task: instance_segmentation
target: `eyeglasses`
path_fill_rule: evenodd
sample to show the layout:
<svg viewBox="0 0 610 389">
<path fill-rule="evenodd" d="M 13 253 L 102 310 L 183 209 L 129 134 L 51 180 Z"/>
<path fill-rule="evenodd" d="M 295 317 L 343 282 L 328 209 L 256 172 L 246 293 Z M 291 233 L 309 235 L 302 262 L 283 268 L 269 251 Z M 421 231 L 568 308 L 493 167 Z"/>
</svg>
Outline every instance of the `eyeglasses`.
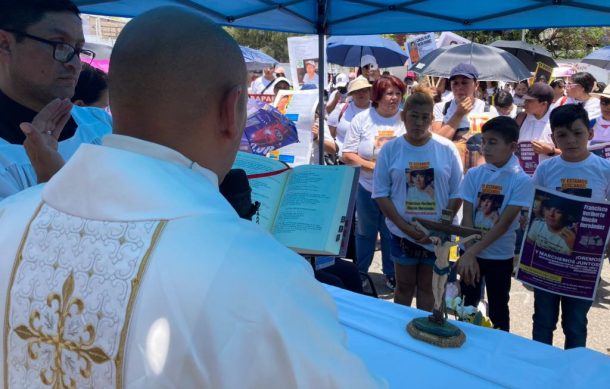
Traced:
<svg viewBox="0 0 610 389">
<path fill-rule="evenodd" d="M 81 61 L 85 63 L 90 64 L 95 57 L 95 53 L 93 51 L 84 49 L 77 49 L 71 45 L 63 42 L 52 41 L 45 39 L 19 31 L 8 29 L 4 30 L 42 43 L 44 43 L 53 46 L 53 58 L 59 62 L 64 63 L 68 63 L 78 54 Z"/>
<path fill-rule="evenodd" d="M 600 98 L 600 105 L 604 105 L 605 106 L 610 105 L 610 99 L 606 98 Z"/>
</svg>

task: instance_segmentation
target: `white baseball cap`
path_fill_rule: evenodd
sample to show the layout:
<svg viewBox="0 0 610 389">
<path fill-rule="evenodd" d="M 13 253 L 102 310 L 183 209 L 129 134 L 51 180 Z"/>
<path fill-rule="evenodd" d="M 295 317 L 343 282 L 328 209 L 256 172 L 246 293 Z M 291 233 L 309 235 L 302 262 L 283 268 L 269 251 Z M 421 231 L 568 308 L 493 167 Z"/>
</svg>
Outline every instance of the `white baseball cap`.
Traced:
<svg viewBox="0 0 610 389">
<path fill-rule="evenodd" d="M 369 54 L 368 54 L 361 56 L 361 67 L 363 67 L 369 65 L 370 65 L 371 68 L 377 68 L 378 66 L 377 62 L 374 56 Z"/>
<path fill-rule="evenodd" d="M 340 88 L 346 87 L 349 81 L 348 75 L 341 73 L 337 75 L 335 81 L 335 87 Z"/>
</svg>

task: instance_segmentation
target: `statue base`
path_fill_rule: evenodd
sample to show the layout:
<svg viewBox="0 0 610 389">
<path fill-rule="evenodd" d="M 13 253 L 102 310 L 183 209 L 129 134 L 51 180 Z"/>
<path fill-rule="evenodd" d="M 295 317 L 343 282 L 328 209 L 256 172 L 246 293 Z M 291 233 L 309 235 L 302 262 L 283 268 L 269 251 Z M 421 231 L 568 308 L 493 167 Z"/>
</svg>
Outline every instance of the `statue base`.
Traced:
<svg viewBox="0 0 610 389">
<path fill-rule="evenodd" d="M 432 321 L 427 317 L 421 317 L 413 320 L 407 325 L 406 330 L 412 337 L 437 346 L 445 348 L 456 348 L 461 346 L 465 342 L 466 336 L 459 328 L 447 321 L 441 324 L 438 324 Z"/>
</svg>

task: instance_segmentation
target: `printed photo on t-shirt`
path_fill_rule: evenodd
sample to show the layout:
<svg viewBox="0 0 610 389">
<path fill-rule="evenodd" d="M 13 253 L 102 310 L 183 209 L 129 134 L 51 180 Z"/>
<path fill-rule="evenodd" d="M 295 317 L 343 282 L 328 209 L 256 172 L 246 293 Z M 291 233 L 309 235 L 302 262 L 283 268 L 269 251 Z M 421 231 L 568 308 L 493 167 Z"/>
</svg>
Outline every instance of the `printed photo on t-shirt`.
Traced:
<svg viewBox="0 0 610 389">
<path fill-rule="evenodd" d="M 434 183 L 434 169 L 430 167 L 430 162 L 415 163 L 411 162 L 406 170 L 407 191 L 405 208 L 407 213 L 421 215 L 432 215 L 436 214 L 435 190 Z"/>
<path fill-rule="evenodd" d="M 500 217 L 500 209 L 504 199 L 504 195 L 481 192 L 478 193 L 476 208 L 474 211 L 474 219 L 473 223 L 475 228 L 487 231 L 491 229 L 498 221 Z"/>
<path fill-rule="evenodd" d="M 588 187 L 588 179 L 572 178 L 565 178 L 561 180 L 561 187 L 556 187 L 556 190 L 566 194 L 570 194 L 582 197 L 591 198 L 592 196 L 592 188 Z"/>
<path fill-rule="evenodd" d="M 535 197 L 532 213 L 532 218 L 527 235 L 527 240 L 539 247 L 553 252 L 568 255 L 572 253 L 578 231 L 578 224 L 582 217 L 583 207 L 581 203 L 557 196 L 548 194 Z"/>
<path fill-rule="evenodd" d="M 395 130 L 379 130 L 375 136 L 374 140 L 374 144 L 372 160 L 375 161 L 382 147 L 389 141 L 395 138 Z"/>
</svg>

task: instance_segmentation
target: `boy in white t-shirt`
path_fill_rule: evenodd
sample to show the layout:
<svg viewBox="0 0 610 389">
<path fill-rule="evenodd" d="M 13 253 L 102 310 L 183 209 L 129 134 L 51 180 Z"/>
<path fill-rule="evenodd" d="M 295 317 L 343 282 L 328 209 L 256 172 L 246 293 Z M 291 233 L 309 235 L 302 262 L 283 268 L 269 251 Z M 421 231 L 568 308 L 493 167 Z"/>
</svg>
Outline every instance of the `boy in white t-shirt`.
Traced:
<svg viewBox="0 0 610 389">
<path fill-rule="evenodd" d="M 518 124 L 509 117 L 502 116 L 491 119 L 482 126 L 482 150 L 486 164 L 468 170 L 461 187 L 460 195 L 463 200 L 463 226 L 484 230 L 483 238 L 479 241 L 468 244 L 458 262 L 458 271 L 461 276 L 461 289 L 465 299 L 465 305 L 477 306 L 481 297 L 482 278 L 484 277 L 488 296 L 490 318 L 495 327 L 509 332 L 509 296 L 513 266 L 513 255 L 518 224 L 518 216 L 522 208 L 528 206 L 531 200 L 531 179 L 521 168 L 515 154 L 519 132 Z"/>
<path fill-rule="evenodd" d="M 587 142 L 593 138 L 593 132 L 589 127 L 589 119 L 586 109 L 579 105 L 567 104 L 556 108 L 551 112 L 550 119 L 553 140 L 561 151 L 561 155 L 542 162 L 536 171 L 533 178 L 534 183 L 547 188 L 593 199 L 598 201 L 610 199 L 610 161 L 599 157 L 587 151 Z M 562 325 L 565 336 L 565 348 L 586 347 L 587 315 L 593 301 L 563 296 L 534 288 L 535 308 L 533 319 L 533 339 L 551 345 L 558 318 L 560 304 L 562 313 Z M 568 234 L 563 234 L 567 240 L 572 238 Z"/>
</svg>

